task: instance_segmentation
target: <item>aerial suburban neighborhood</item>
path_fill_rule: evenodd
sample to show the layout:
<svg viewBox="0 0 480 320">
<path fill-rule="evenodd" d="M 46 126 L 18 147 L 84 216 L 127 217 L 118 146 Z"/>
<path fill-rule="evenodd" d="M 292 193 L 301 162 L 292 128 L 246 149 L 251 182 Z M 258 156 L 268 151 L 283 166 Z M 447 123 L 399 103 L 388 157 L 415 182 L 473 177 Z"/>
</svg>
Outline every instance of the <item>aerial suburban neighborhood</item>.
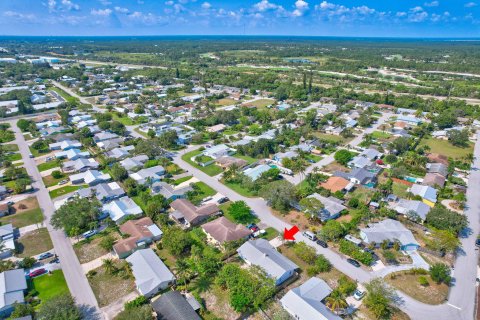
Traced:
<svg viewBox="0 0 480 320">
<path fill-rule="evenodd" d="M 47 38 L 0 37 L 0 319 L 233 320 L 237 319 L 264 320 L 410 319 L 469 320 L 477 318 L 479 284 L 478 251 L 480 244 L 480 109 L 478 44 L 460 42 L 454 46 L 436 42 L 393 40 L 389 44 L 347 39 L 253 38 L 246 42 L 233 38 Z M 72 1 L 53 2 L 59 12 Z M 322 2 L 318 10 L 328 10 L 330 3 Z"/>
</svg>

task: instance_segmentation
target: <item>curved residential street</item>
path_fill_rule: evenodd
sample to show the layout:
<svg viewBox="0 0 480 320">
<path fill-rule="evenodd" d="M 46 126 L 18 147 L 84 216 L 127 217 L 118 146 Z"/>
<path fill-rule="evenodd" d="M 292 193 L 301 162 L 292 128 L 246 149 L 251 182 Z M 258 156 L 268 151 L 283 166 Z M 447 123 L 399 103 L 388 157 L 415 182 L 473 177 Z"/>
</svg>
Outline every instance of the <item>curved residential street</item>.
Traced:
<svg viewBox="0 0 480 320">
<path fill-rule="evenodd" d="M 434 319 L 439 320 L 472 320 L 474 316 L 476 289 L 475 284 L 478 254 L 475 248 L 475 239 L 480 230 L 479 216 L 480 208 L 480 171 L 475 170 L 480 167 L 480 140 L 476 141 L 474 154 L 476 158 L 469 179 L 467 195 L 467 207 L 465 211 L 470 223 L 470 230 L 465 237 L 461 239 L 462 249 L 456 261 L 455 266 L 456 284 L 451 288 L 448 301 L 441 305 L 428 305 L 420 302 L 402 293 L 397 291 L 400 302 L 400 308 L 404 311 L 414 320 Z M 263 223 L 281 232 L 285 229 L 292 226 L 274 215 L 264 199 L 260 198 L 249 198 L 241 196 L 220 182 L 214 177 L 209 176 L 181 159 L 181 155 L 198 148 L 198 146 L 191 146 L 175 155 L 174 163 L 187 170 L 199 180 L 203 181 L 222 194 L 228 197 L 233 201 L 243 200 L 248 204 Z M 374 272 L 369 272 L 355 267 L 348 263 L 345 258 L 329 249 L 323 248 L 302 236 L 299 232 L 295 237 L 297 241 L 303 241 L 316 249 L 318 253 L 325 255 L 337 269 L 352 278 L 360 282 L 367 282 L 379 275 Z M 383 116 L 372 129 L 365 133 L 371 132 L 386 120 Z M 363 137 L 353 140 L 353 146 L 358 145 Z M 313 170 L 313 167 L 318 165 L 310 166 L 309 171 Z"/>
</svg>

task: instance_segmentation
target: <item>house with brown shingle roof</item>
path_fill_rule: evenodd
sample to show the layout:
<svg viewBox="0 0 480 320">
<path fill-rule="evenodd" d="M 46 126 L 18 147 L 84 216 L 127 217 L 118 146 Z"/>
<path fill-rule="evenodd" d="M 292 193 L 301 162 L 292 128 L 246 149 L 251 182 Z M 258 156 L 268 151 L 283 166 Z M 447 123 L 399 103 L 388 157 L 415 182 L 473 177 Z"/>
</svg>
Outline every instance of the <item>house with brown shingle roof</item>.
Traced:
<svg viewBox="0 0 480 320">
<path fill-rule="evenodd" d="M 427 173 L 423 179 L 423 180 L 422 184 L 425 185 L 433 187 L 437 186 L 442 187 L 445 185 L 446 178 L 440 174 L 438 173 Z"/>
<path fill-rule="evenodd" d="M 242 225 L 233 223 L 224 217 L 219 217 L 219 218 L 207 223 L 202 226 L 203 231 L 206 233 L 208 242 L 214 245 L 221 246 L 226 242 L 235 241 L 242 239 L 246 239 L 251 233 L 249 229 Z"/>
<path fill-rule="evenodd" d="M 121 233 L 130 237 L 122 239 L 113 246 L 113 249 L 120 258 L 125 258 L 127 257 L 137 250 L 145 248 L 151 243 L 160 239 L 163 233 L 153 221 L 148 216 L 137 220 L 130 220 L 121 225 L 120 228 Z"/>
<path fill-rule="evenodd" d="M 326 181 L 320 184 L 320 186 L 328 190 L 329 190 L 333 193 L 338 192 L 336 191 L 341 191 L 347 188 L 347 187 L 350 183 L 350 181 L 342 177 L 332 176 Z"/>
<path fill-rule="evenodd" d="M 224 169 L 228 168 L 233 165 L 237 165 L 238 168 L 242 168 L 248 164 L 248 162 L 242 159 L 237 158 L 229 156 L 226 156 L 216 159 L 216 164 L 223 168 Z"/>
<path fill-rule="evenodd" d="M 206 220 L 211 217 L 220 214 L 221 212 L 217 205 L 213 204 L 207 204 L 200 207 L 197 207 L 189 201 L 185 199 L 178 199 L 173 201 L 170 205 L 173 210 L 170 215 L 171 218 L 180 224 L 185 228 L 190 228 L 188 227 L 199 225 Z"/>
</svg>

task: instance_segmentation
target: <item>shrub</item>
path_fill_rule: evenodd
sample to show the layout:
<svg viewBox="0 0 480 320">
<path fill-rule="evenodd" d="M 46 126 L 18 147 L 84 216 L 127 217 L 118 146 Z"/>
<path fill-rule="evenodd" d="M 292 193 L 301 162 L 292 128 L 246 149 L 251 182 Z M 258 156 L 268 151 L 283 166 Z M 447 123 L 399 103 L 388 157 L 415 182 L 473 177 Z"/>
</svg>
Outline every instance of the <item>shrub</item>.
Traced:
<svg viewBox="0 0 480 320">
<path fill-rule="evenodd" d="M 450 272 L 450 268 L 445 264 L 440 263 L 436 263 L 432 265 L 431 264 L 429 272 L 432 279 L 434 281 L 438 284 L 442 283 L 442 282 L 448 285 L 450 284 L 451 280 Z"/>
<path fill-rule="evenodd" d="M 60 171 L 56 170 L 51 173 L 51 174 L 54 179 L 59 179 L 63 177 L 63 175 Z"/>
<path fill-rule="evenodd" d="M 330 262 L 325 256 L 320 254 L 321 255 L 318 255 L 315 261 L 315 265 L 317 268 L 319 273 L 320 272 L 328 272 L 331 270 L 332 266 Z"/>
<path fill-rule="evenodd" d="M 356 290 L 357 286 L 357 282 L 353 281 L 346 276 L 344 275 L 343 275 L 339 278 L 338 283 L 337 291 L 338 289 L 344 296 L 348 296 L 352 294 Z"/>
<path fill-rule="evenodd" d="M 419 276 L 418 280 L 421 286 L 425 286 L 423 287 L 429 286 L 429 282 L 426 276 Z"/>
<path fill-rule="evenodd" d="M 365 265 L 370 266 L 373 262 L 373 258 L 371 254 L 367 252 L 361 251 L 356 245 L 349 241 L 344 239 L 343 239 L 341 240 L 340 241 L 340 252 L 353 258 L 357 260 Z"/>
<path fill-rule="evenodd" d="M 296 255 L 303 261 L 310 265 L 313 265 L 317 257 L 315 249 L 309 246 L 303 242 L 299 242 L 295 244 L 293 249 Z"/>
</svg>

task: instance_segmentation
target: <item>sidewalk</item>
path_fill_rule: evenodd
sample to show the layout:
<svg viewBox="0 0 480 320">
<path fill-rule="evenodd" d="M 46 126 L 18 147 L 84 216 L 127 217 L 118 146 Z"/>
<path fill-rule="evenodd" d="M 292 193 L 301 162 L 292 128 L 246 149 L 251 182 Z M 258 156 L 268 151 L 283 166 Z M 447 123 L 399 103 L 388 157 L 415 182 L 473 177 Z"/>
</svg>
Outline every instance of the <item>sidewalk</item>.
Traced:
<svg viewBox="0 0 480 320">
<path fill-rule="evenodd" d="M 20 237 L 27 233 L 34 231 L 41 228 L 45 228 L 46 226 L 43 222 L 42 223 L 29 225 L 24 227 L 19 228 L 18 231 L 20 235 Z"/>
<path fill-rule="evenodd" d="M 118 259 L 114 254 L 110 253 L 107 254 L 89 262 L 85 263 L 81 265 L 84 271 L 84 273 L 88 273 L 89 271 L 93 270 L 102 266 L 103 262 L 103 260 L 108 259 Z"/>
</svg>

